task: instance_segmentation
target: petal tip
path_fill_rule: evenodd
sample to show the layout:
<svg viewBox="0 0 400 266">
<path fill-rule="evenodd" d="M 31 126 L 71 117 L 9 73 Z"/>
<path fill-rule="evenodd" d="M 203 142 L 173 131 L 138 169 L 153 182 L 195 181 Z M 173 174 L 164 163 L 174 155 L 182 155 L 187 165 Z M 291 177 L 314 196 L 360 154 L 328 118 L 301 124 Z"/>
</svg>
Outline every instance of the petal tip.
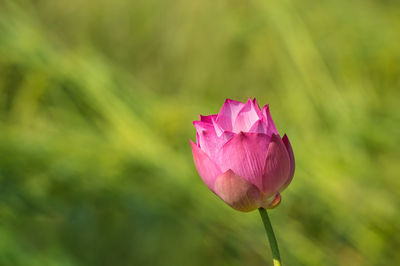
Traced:
<svg viewBox="0 0 400 266">
<path fill-rule="evenodd" d="M 263 204 L 263 208 L 268 209 L 273 209 L 277 207 L 281 202 L 281 197 L 280 193 L 277 193 L 274 197 L 269 203 L 265 204 Z"/>
</svg>

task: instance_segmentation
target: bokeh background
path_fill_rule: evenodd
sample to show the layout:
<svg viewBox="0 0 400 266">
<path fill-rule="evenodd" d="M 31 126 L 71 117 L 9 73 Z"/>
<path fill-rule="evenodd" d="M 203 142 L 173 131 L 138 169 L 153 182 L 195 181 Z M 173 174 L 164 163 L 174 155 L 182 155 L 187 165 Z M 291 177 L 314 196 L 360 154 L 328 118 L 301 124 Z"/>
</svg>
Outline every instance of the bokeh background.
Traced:
<svg viewBox="0 0 400 266">
<path fill-rule="evenodd" d="M 279 242 L 284 265 L 400 265 L 400 2 L 388 0 L 281 1 L 241 0 L 194 1 L 180 0 L 56 0 L 0 0 L 0 265 L 44 266 L 49 265 L 177 265 L 211 266 L 270 265 L 271 256 L 258 212 L 240 213 L 231 209 L 206 188 L 195 170 L 188 139 L 196 139 L 192 123 L 199 115 L 217 113 L 226 97 L 243 101 L 255 96 L 260 104 L 270 103 L 272 115 L 281 134 L 287 133 L 294 149 L 297 166 L 294 181 L 284 193 L 281 205 L 270 213 Z"/>
</svg>

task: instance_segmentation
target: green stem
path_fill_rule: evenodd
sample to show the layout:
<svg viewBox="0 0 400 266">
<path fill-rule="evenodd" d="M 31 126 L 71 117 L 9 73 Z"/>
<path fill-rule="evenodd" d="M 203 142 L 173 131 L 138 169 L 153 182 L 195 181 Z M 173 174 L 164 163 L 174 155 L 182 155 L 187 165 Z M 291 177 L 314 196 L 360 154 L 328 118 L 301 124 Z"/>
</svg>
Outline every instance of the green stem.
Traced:
<svg viewBox="0 0 400 266">
<path fill-rule="evenodd" d="M 263 208 L 259 208 L 259 210 L 267 235 L 271 249 L 273 258 L 273 265 L 276 266 L 281 266 L 281 262 L 280 255 L 277 243 L 270 220 L 268 216 L 267 211 Z"/>
</svg>

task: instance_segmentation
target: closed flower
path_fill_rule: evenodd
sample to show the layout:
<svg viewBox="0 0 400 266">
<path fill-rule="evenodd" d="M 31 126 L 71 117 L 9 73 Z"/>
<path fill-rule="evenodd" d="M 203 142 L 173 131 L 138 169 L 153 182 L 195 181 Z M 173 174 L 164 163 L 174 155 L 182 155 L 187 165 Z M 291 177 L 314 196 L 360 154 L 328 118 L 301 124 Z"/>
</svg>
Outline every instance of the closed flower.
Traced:
<svg viewBox="0 0 400 266">
<path fill-rule="evenodd" d="M 207 187 L 234 209 L 246 212 L 259 208 L 272 208 L 278 205 L 280 201 L 280 194 L 290 183 L 294 174 L 295 165 L 293 152 L 288 137 L 285 135 L 281 138 L 270 115 L 268 104 L 261 111 L 256 100 L 250 99 L 245 103 L 227 99 L 218 114 L 206 116 L 200 115 L 200 120 L 193 123 L 197 131 L 197 144 L 190 141 L 196 168 Z"/>
</svg>

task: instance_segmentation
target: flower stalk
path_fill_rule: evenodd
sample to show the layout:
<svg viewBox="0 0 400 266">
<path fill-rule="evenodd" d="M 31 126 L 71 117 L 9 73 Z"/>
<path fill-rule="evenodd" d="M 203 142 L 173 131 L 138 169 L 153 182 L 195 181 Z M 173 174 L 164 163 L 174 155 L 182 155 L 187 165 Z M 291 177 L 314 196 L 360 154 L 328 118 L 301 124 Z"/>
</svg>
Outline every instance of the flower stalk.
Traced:
<svg viewBox="0 0 400 266">
<path fill-rule="evenodd" d="M 265 208 L 259 208 L 259 211 L 265 228 L 270 246 L 273 258 L 273 265 L 276 266 L 282 266 L 281 262 L 280 255 L 277 243 L 273 229 L 267 212 Z"/>
</svg>

